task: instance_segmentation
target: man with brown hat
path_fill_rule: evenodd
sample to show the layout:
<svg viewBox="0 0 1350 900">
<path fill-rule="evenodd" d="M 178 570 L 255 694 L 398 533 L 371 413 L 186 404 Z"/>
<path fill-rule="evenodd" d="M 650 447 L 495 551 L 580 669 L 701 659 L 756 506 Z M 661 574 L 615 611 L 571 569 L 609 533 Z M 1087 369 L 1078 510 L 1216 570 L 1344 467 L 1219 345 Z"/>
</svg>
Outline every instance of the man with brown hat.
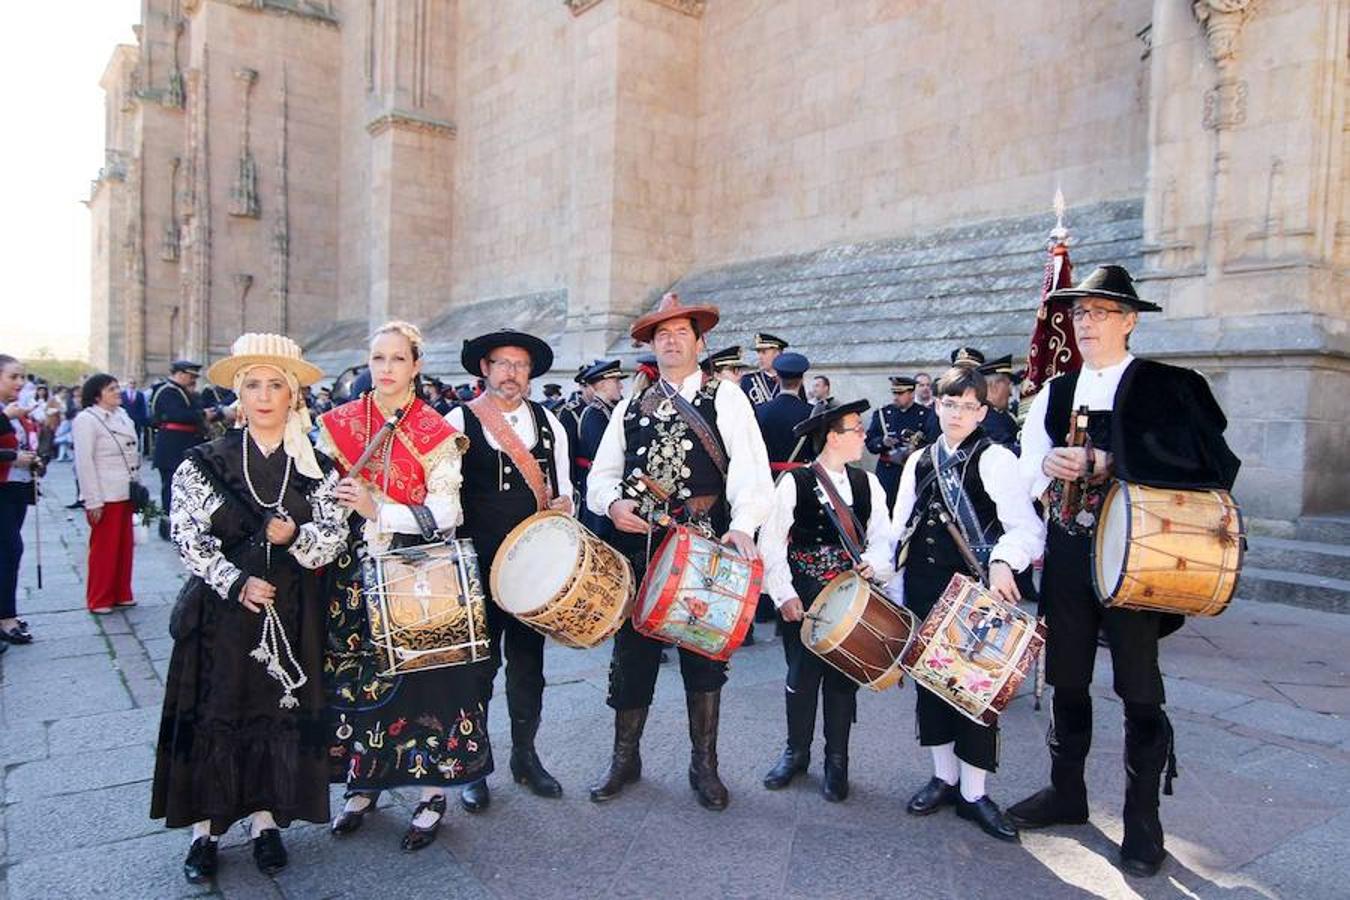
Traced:
<svg viewBox="0 0 1350 900">
<path fill-rule="evenodd" d="M 737 385 L 710 378 L 698 367 L 704 336 L 718 321 L 719 311 L 711 305 L 684 305 L 674 293 L 666 295 L 657 309 L 638 318 L 630 332 L 635 341 L 654 345 L 659 376 L 652 385 L 636 378 L 631 396 L 618 402 L 598 449 L 588 479 L 587 503 L 592 512 L 609 516 L 617 530 L 611 543 L 628 557 L 640 582 L 646 572 L 649 547 L 656 547 L 669 529 L 656 521 L 660 514 L 732 545 L 739 554 L 752 559 L 758 556 L 752 536 L 768 515 L 772 494 L 766 450 L 750 403 Z M 615 636 L 607 704 L 615 710 L 615 744 L 609 769 L 590 790 L 593 802 L 609 801 L 641 776 L 639 744 L 653 695 L 663 643 L 640 635 L 628 621 Z M 721 690 L 728 665 L 680 648 L 680 665 L 686 693 L 692 751 L 689 780 L 703 807 L 719 811 L 728 804 L 728 792 L 718 776 L 717 739 Z M 656 485 L 671 502 L 659 505 L 649 489 L 636 500 L 626 497 L 625 479 L 634 474 Z"/>
</svg>

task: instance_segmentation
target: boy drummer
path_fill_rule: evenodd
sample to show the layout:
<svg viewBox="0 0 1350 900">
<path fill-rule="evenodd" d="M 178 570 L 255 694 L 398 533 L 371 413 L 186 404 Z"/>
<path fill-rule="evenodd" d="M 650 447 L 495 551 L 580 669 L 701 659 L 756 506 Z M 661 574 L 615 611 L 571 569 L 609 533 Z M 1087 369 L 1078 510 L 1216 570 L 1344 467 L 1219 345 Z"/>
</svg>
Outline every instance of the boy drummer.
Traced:
<svg viewBox="0 0 1350 900">
<path fill-rule="evenodd" d="M 1021 595 L 1014 574 L 1027 569 L 1044 548 L 1045 526 L 1036 514 L 1018 470 L 1017 458 L 1005 448 L 992 443 L 979 426 L 987 412 L 985 379 L 973 365 L 956 366 L 940 378 L 935 388 L 941 438 L 908 459 L 900 480 L 892 532 L 899 538 L 905 605 L 920 619 L 927 616 L 955 573 L 975 577 L 964 557 L 970 550 L 988 572 L 989 590 L 1005 601 L 1016 601 Z M 986 833 L 1000 840 L 1018 841 L 1018 830 L 986 793 L 986 776 L 997 769 L 998 729 L 970 720 L 934 693 L 916 684 L 919 741 L 933 753 L 934 777 L 911 798 L 906 811 L 915 816 L 929 815 L 948 805 L 955 805 L 958 816 L 975 822 Z M 949 518 L 961 536 L 960 542 L 941 519 Z"/>
<path fill-rule="evenodd" d="M 765 562 L 764 587 L 778 608 L 788 668 L 786 684 L 787 744 L 779 761 L 763 780 L 769 790 L 783 789 L 809 766 L 818 694 L 823 698 L 825 757 L 822 793 L 827 801 L 840 802 L 848 797 L 848 741 L 856 710 L 857 684 L 810 651 L 801 643 L 804 609 L 832 578 L 855 567 L 863 577 L 887 580 L 891 573 L 889 554 L 890 525 L 884 490 L 875 475 L 851 465 L 861 459 L 866 429 L 859 415 L 869 407 L 866 399 L 843 404 L 829 400 L 815 406 L 809 417 L 793 427 L 794 437 L 812 436 L 817 464 L 789 470 L 780 477 L 774 492 L 773 508 L 759 535 L 759 548 Z M 853 560 L 845 549 L 846 542 L 861 552 L 861 560 Z"/>
</svg>

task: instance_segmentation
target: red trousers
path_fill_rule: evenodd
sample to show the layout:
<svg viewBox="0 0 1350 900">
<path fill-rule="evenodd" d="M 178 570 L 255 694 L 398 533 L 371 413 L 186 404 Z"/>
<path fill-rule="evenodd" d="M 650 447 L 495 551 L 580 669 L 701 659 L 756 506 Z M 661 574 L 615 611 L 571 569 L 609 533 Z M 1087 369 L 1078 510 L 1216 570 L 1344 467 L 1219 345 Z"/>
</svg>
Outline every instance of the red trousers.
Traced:
<svg viewBox="0 0 1350 900">
<path fill-rule="evenodd" d="M 128 501 L 106 503 L 102 508 L 102 514 L 98 522 L 91 526 L 87 578 L 87 605 L 90 610 L 111 608 L 118 603 L 125 603 L 132 600 L 133 537 L 132 524 L 132 504 Z"/>
</svg>

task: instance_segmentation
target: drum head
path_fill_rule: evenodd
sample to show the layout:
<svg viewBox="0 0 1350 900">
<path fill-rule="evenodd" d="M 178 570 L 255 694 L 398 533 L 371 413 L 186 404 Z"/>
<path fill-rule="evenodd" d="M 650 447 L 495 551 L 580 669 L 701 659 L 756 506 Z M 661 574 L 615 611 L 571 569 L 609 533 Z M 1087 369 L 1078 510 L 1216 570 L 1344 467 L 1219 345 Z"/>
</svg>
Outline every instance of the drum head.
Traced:
<svg viewBox="0 0 1350 900">
<path fill-rule="evenodd" d="M 660 553 L 650 563 L 644 583 L 644 589 L 638 598 L 634 618 L 645 621 L 662 594 L 668 580 L 677 557 L 677 549 L 682 544 L 678 541 L 667 539 L 663 544 Z"/>
<path fill-rule="evenodd" d="M 808 643 L 818 651 L 825 652 L 837 645 L 846 637 L 856 623 L 860 611 L 857 604 L 859 579 L 855 572 L 847 572 L 838 576 L 826 585 L 811 604 L 810 613 L 817 618 L 808 620 L 810 626 Z"/>
<path fill-rule="evenodd" d="M 1105 499 L 1100 515 L 1095 542 L 1095 578 L 1097 591 L 1103 601 L 1115 595 L 1120 586 L 1127 557 L 1130 534 L 1130 511 L 1129 492 L 1118 482 Z"/>
<path fill-rule="evenodd" d="M 514 541 L 503 545 L 493 566 L 493 599 L 504 610 L 513 614 L 527 614 L 543 607 L 562 591 L 575 568 L 580 552 L 581 534 L 573 520 L 564 515 L 548 515 L 526 525 Z"/>
</svg>

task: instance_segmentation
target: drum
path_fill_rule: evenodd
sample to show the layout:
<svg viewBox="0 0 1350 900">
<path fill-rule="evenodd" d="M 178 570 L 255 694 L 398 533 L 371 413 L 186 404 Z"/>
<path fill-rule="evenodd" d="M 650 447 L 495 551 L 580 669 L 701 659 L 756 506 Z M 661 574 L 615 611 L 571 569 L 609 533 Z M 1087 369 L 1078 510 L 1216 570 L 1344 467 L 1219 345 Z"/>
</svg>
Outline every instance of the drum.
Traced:
<svg viewBox="0 0 1350 900">
<path fill-rule="evenodd" d="M 591 649 L 612 636 L 629 615 L 634 591 L 634 579 L 629 561 L 570 516 L 556 511 L 542 511 L 524 520 L 505 537 L 489 573 L 493 602 L 526 625 L 568 647 Z"/>
<path fill-rule="evenodd" d="M 383 675 L 397 675 L 481 661 L 489 658 L 489 643 L 484 596 L 474 548 L 469 540 L 454 540 L 398 549 L 368 557 L 363 563 L 363 596 L 366 606 L 371 638 L 385 664 Z"/>
<path fill-rule="evenodd" d="M 968 718 L 986 725 L 994 725 L 1035 663 L 1045 642 L 1045 627 L 1036 617 L 986 591 L 981 585 L 957 573 L 918 630 L 901 663 L 918 685 L 924 686 Z"/>
<path fill-rule="evenodd" d="M 1212 617 L 1226 610 L 1235 592 L 1245 550 L 1244 525 L 1241 510 L 1228 492 L 1217 490 L 1194 491 L 1156 488 L 1116 481 L 1103 502 L 1092 552 L 1092 567 L 1095 591 L 1103 606 Z"/>
<path fill-rule="evenodd" d="M 763 569 L 761 560 L 746 560 L 730 547 L 707 538 L 684 526 L 672 526 L 650 563 L 638 595 L 632 625 L 639 633 L 670 643 L 715 660 L 724 661 L 739 647 L 749 627 L 761 592 Z"/>
<path fill-rule="evenodd" d="M 900 683 L 903 676 L 900 661 L 913 636 L 915 625 L 913 613 L 892 604 L 880 590 L 854 572 L 847 572 L 833 579 L 817 594 L 807 613 L 807 626 L 803 628 L 802 641 L 807 648 L 861 686 L 876 691 L 882 691 Z"/>
</svg>

